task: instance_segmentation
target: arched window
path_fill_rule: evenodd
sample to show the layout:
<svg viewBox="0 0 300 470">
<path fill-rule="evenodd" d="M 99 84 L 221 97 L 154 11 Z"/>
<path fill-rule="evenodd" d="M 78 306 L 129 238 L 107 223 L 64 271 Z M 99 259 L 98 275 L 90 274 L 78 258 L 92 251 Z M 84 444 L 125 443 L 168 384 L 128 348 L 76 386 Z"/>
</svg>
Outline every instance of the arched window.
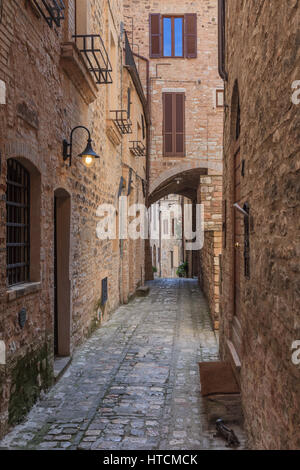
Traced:
<svg viewBox="0 0 300 470">
<path fill-rule="evenodd" d="M 7 160 L 7 190 L 6 197 L 7 217 L 6 221 L 7 231 L 7 282 L 8 286 L 30 281 L 30 175 L 24 166 L 14 159 Z"/>
</svg>

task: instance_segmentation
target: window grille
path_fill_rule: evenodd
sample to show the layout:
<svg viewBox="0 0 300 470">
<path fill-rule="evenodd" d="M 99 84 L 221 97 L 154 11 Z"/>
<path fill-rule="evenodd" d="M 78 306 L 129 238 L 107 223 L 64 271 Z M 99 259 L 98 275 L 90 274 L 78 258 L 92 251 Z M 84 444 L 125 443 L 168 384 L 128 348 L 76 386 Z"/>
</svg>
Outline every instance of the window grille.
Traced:
<svg viewBox="0 0 300 470">
<path fill-rule="evenodd" d="M 7 163 L 7 190 L 6 197 L 7 219 L 6 228 L 7 226 L 7 284 L 9 286 L 29 281 L 30 277 L 30 176 L 28 171 L 17 161 L 13 159 L 9 159 Z"/>
</svg>

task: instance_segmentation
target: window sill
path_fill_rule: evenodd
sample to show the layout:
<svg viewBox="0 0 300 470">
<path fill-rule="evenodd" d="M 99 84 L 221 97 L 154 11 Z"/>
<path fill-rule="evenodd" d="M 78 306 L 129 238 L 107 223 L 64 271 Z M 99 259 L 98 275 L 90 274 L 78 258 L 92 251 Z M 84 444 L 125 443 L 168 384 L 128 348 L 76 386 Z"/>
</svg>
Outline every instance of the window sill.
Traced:
<svg viewBox="0 0 300 470">
<path fill-rule="evenodd" d="M 63 69 L 78 91 L 84 100 L 87 104 L 91 104 L 97 97 L 97 86 L 94 81 L 91 75 L 79 50 L 74 42 L 66 42 L 61 45 L 61 55 L 60 59 L 61 65 Z"/>
<path fill-rule="evenodd" d="M 41 290 L 41 282 L 29 282 L 31 283 L 18 284 L 20 285 L 13 286 L 7 289 L 6 293 L 7 297 L 7 301 L 10 302 L 27 295 L 32 294 Z"/>
<path fill-rule="evenodd" d="M 164 154 L 163 157 L 166 158 L 176 158 L 178 159 L 186 157 L 186 154 L 179 155 L 177 154 L 178 155 L 174 154 Z"/>
</svg>

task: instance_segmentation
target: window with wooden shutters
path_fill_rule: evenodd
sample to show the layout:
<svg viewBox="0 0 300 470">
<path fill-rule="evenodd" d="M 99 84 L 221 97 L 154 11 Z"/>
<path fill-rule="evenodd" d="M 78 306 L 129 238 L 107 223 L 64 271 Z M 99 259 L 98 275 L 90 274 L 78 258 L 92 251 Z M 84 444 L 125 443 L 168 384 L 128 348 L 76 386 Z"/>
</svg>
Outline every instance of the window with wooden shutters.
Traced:
<svg viewBox="0 0 300 470">
<path fill-rule="evenodd" d="M 128 120 L 131 116 L 131 103 L 132 105 L 131 98 L 131 90 L 132 89 L 128 88 L 127 93 L 127 114 Z"/>
<path fill-rule="evenodd" d="M 150 14 L 150 57 L 153 58 L 165 57 L 172 58 L 197 58 L 197 14 L 191 13 L 183 15 L 172 15 Z"/>
<path fill-rule="evenodd" d="M 163 146 L 164 156 L 185 156 L 185 93 L 163 93 Z"/>
<path fill-rule="evenodd" d="M 196 58 L 197 56 L 197 14 L 186 14 L 184 18 L 185 44 L 185 57 L 188 58 Z"/>
<path fill-rule="evenodd" d="M 150 14 L 150 57 L 154 58 L 161 57 L 161 42 L 162 44 L 161 37 L 161 15 L 159 14 Z"/>
</svg>

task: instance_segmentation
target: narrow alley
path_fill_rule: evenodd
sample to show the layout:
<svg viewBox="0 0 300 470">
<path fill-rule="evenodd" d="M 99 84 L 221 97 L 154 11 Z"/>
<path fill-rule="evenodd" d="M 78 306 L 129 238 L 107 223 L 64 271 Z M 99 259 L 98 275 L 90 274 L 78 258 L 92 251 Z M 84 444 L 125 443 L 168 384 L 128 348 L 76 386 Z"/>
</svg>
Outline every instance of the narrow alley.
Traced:
<svg viewBox="0 0 300 470">
<path fill-rule="evenodd" d="M 50 456 L 69 457 L 70 453 L 57 450 L 77 450 L 83 459 L 142 450 L 167 455 L 206 450 L 300 450 L 300 71 L 300 0 L 277 1 L 207 0 L 0 0 L 0 450 L 51 450 Z"/>
<path fill-rule="evenodd" d="M 127 305 L 119 307 L 109 321 L 94 333 L 75 353 L 72 363 L 58 383 L 33 408 L 24 423 L 18 426 L 1 441 L 0 449 L 57 449 L 114 450 L 135 449 L 160 450 L 226 449 L 224 440 L 214 437 L 215 427 L 208 424 L 200 390 L 198 362 L 218 359 L 217 339 L 212 329 L 207 305 L 195 279 L 162 279 L 149 283 L 151 293 L 145 298 L 137 298 Z M 240 429 L 235 428 L 238 435 L 243 440 Z"/>
</svg>

